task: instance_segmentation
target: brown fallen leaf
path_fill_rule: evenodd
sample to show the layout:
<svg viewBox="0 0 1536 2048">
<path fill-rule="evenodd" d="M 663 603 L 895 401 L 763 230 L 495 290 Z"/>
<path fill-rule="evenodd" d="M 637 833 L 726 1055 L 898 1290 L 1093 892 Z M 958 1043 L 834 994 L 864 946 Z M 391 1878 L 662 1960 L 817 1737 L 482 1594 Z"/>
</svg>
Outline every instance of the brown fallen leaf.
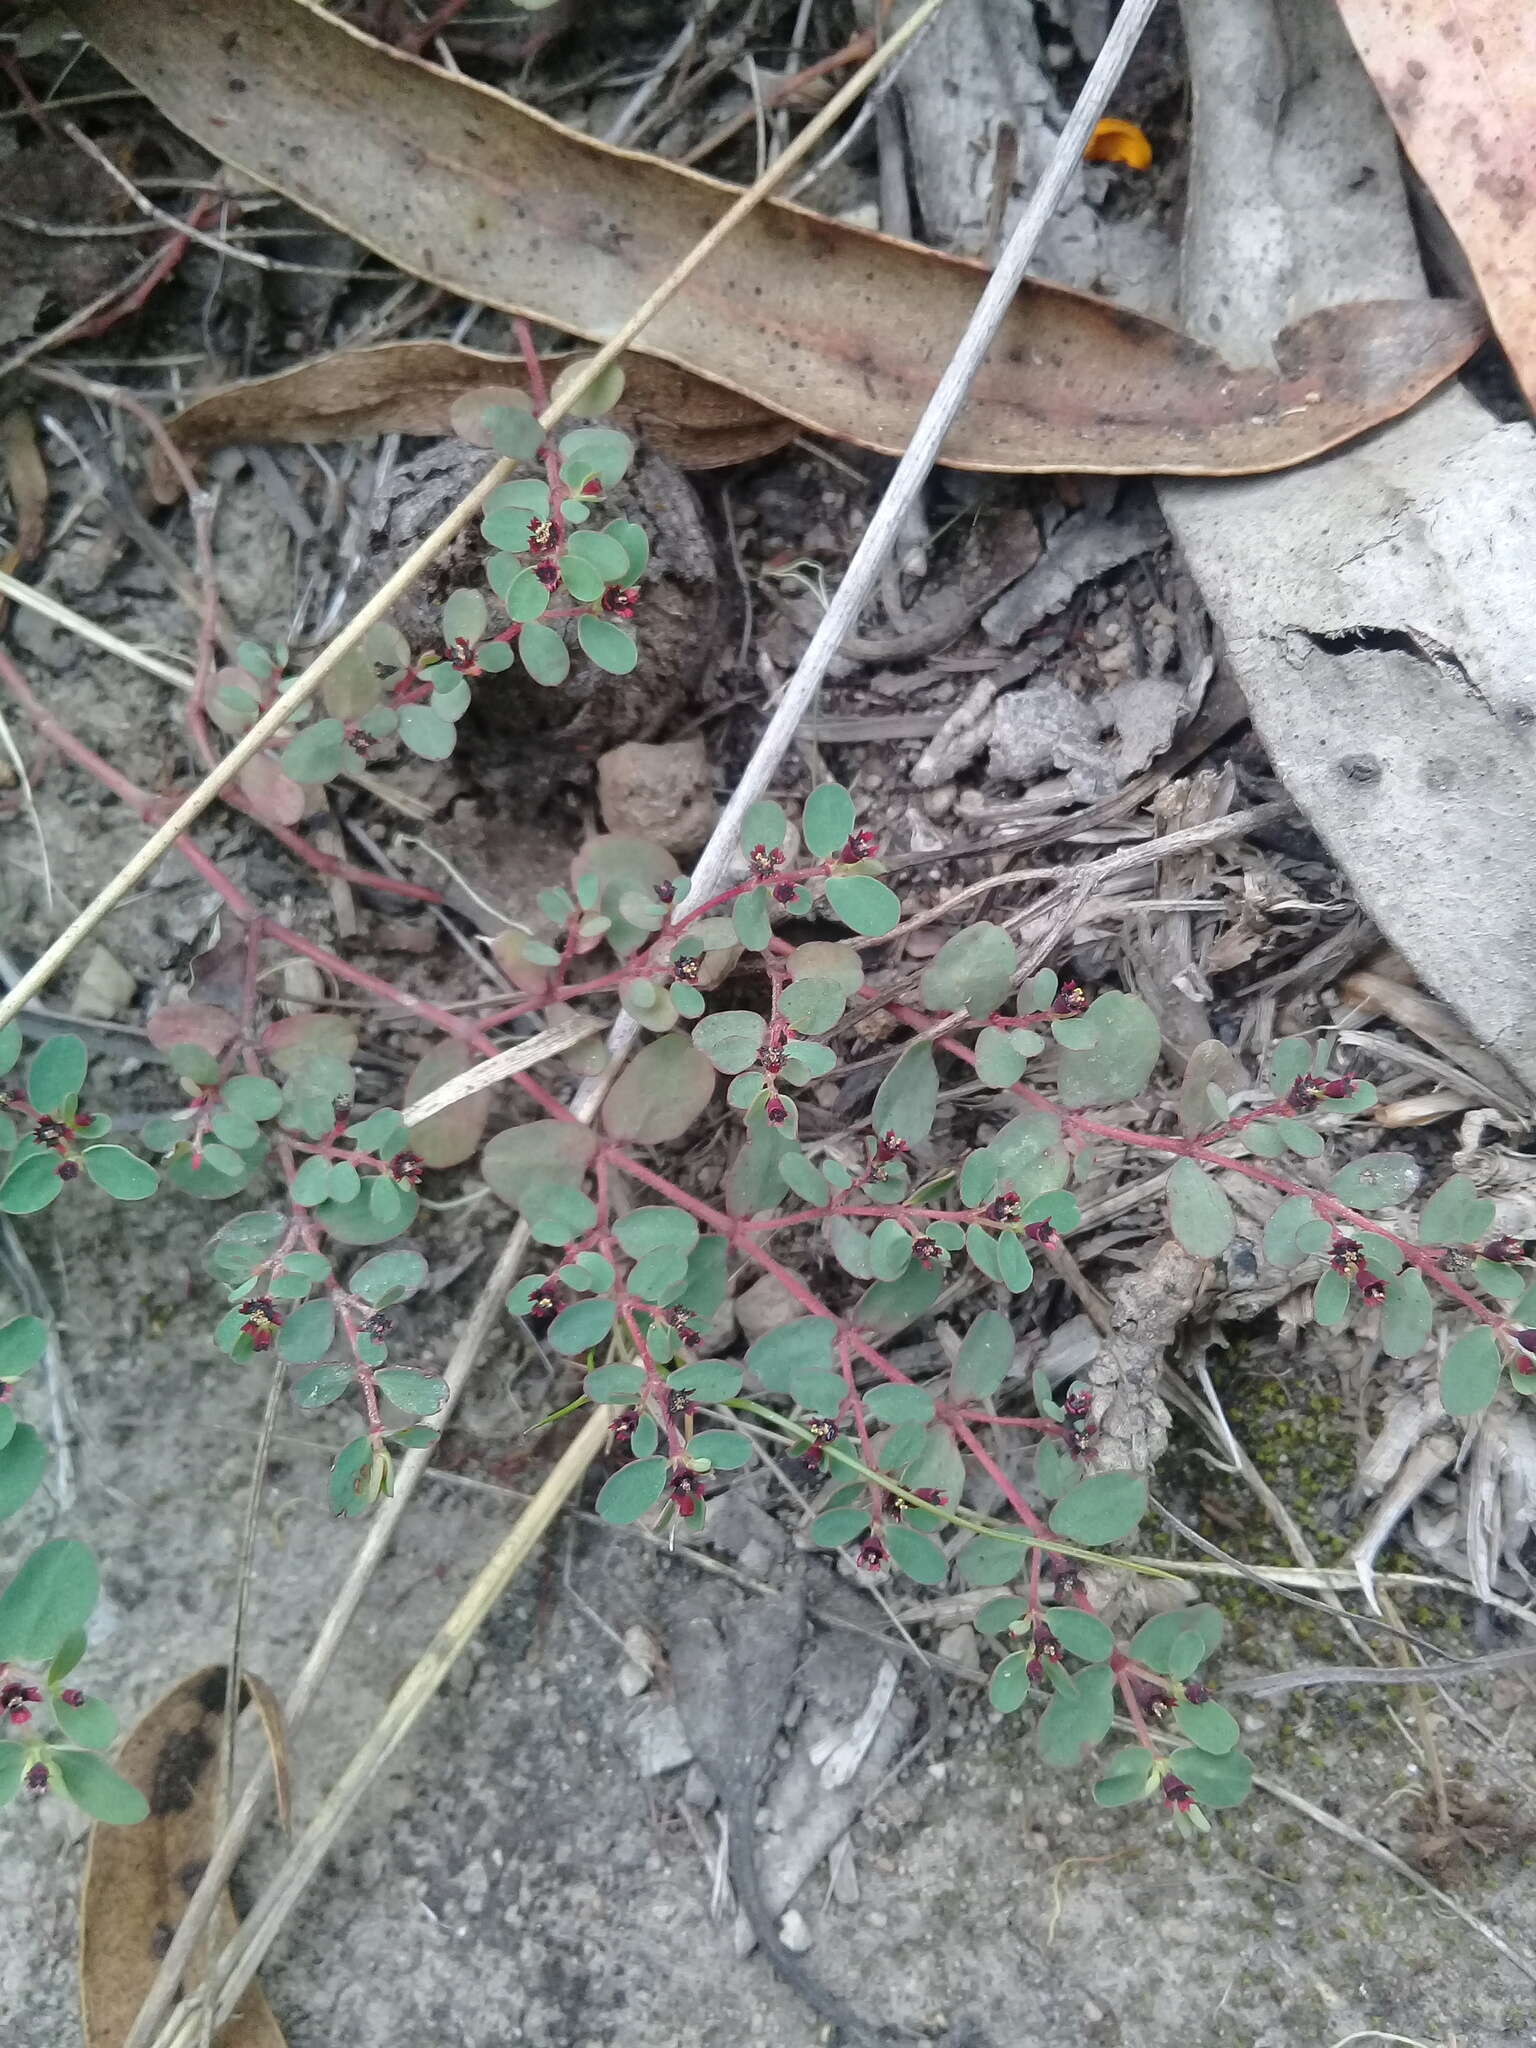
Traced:
<svg viewBox="0 0 1536 2048">
<path fill-rule="evenodd" d="M 1536 408 L 1536 11 L 1529 0 L 1339 0 L 1341 14 L 1413 163 L 1437 201 L 1471 266 L 1496 331 L 1528 402 Z"/>
<path fill-rule="evenodd" d="M 402 268 L 454 292 L 602 341 L 728 208 L 736 189 L 678 166 L 593 141 L 486 87 L 387 48 L 306 0 L 70 0 L 72 21 L 182 131 Z M 1406 409 L 1459 367 L 1481 338 L 1477 313 L 1452 301 L 1337 306 L 1285 331 L 1275 346 L 1280 372 L 1234 369 L 1193 339 L 1104 300 L 1032 280 L 1019 293 L 944 452 L 948 464 L 977 470 L 1248 474 L 1298 464 Z M 810 429 L 891 454 L 900 453 L 958 340 L 987 274 L 980 266 L 770 201 L 646 328 L 642 350 Z"/>
<path fill-rule="evenodd" d="M 498 385 L 526 393 L 529 378 L 520 360 L 437 340 L 390 343 L 323 356 L 271 376 L 229 385 L 192 402 L 170 424 L 170 435 L 194 462 L 230 443 L 338 440 L 393 432 L 438 436 L 454 430 L 451 416 L 457 400 Z M 782 447 L 796 432 L 794 424 L 749 399 L 657 359 L 629 353 L 621 359 L 626 386 L 615 416 L 684 469 L 704 469 L 744 462 Z M 153 485 L 162 502 L 171 502 L 181 491 L 168 463 L 157 449 Z M 542 364 L 549 381 L 586 350 L 546 355 Z"/>
<path fill-rule="evenodd" d="M 221 1762 L 226 1671 L 219 1663 L 190 1675 L 158 1700 L 127 1737 L 115 1765 L 149 1800 L 150 1818 L 132 1829 L 96 1825 L 91 1832 L 81 1915 L 80 1981 L 85 2048 L 116 2048 L 127 2036 L 200 1877 L 212 1846 Z M 285 2048 L 284 2036 L 257 1983 L 251 1983 L 239 2010 L 216 2035 L 216 2048 Z M 280 1710 L 265 1683 L 247 1674 L 242 1704 L 256 1703 L 277 1761 L 280 1808 L 286 1813 L 286 1779 Z M 210 1931 L 216 1945 L 228 1940 L 238 1923 L 227 1893 Z M 191 1991 L 196 1980 L 190 1973 L 182 1988 Z"/>
</svg>

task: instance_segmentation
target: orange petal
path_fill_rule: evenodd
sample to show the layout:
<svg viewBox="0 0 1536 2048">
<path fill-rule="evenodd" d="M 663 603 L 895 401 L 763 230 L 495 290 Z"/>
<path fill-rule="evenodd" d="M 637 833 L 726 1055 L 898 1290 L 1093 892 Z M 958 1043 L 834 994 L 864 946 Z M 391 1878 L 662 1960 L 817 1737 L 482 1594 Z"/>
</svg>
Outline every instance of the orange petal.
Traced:
<svg viewBox="0 0 1536 2048">
<path fill-rule="evenodd" d="M 1152 163 L 1152 148 L 1144 132 L 1132 122 L 1114 117 L 1107 117 L 1100 120 L 1084 153 L 1084 161 L 1118 163 L 1134 170 L 1145 170 Z"/>
</svg>

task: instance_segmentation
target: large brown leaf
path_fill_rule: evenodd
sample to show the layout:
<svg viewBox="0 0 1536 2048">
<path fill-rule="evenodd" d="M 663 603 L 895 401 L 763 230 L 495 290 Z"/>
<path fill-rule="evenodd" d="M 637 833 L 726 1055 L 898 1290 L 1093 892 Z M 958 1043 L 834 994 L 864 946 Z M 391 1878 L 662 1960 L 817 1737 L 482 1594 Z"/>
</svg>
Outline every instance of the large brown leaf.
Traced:
<svg viewBox="0 0 1536 2048">
<path fill-rule="evenodd" d="M 73 0 L 67 11 L 104 54 L 190 136 L 405 269 L 454 291 L 602 341 L 729 207 L 735 188 L 668 163 L 594 142 L 485 87 L 384 47 L 305 0 Z M 1335 307 L 1287 331 L 1276 348 L 1281 372 L 1234 370 L 1192 339 L 1100 299 L 1032 282 L 1021 289 L 945 449 L 945 461 L 970 469 L 1239 474 L 1289 467 L 1407 408 L 1465 361 L 1481 334 L 1477 315 L 1456 303 L 1413 302 Z M 639 347 L 806 427 L 893 454 L 903 449 L 973 307 L 985 274 L 981 267 L 769 201 L 648 325 Z"/>
<path fill-rule="evenodd" d="M 205 1867 L 214 1837 L 217 1788 L 222 1767 L 225 1667 L 219 1663 L 192 1674 L 160 1699 L 127 1737 L 115 1765 L 147 1797 L 151 1817 L 131 1829 L 97 1824 L 92 1830 L 82 1905 L 80 1971 L 85 2048 L 116 2048 L 125 2039 Z M 250 1984 L 236 2013 L 216 2035 L 216 2048 L 284 2048 L 284 2037 L 257 1983 Z M 254 1697 L 283 1770 L 277 1705 L 264 1684 L 247 1679 L 247 1698 Z M 236 1915 L 227 1894 L 211 1930 L 220 1945 L 236 1930 Z M 191 1990 L 196 1971 L 183 1984 Z"/>
<path fill-rule="evenodd" d="M 455 401 L 491 387 L 528 388 L 527 371 L 520 360 L 438 340 L 397 342 L 328 354 L 270 376 L 226 386 L 192 403 L 173 420 L 169 431 L 193 461 L 231 443 L 337 440 L 393 432 L 435 436 L 450 433 Z M 656 358 L 628 353 L 622 360 L 626 386 L 615 416 L 641 433 L 651 446 L 684 468 L 703 469 L 738 463 L 772 452 L 794 436 L 795 424 L 739 395 Z M 181 489 L 164 460 L 155 465 L 156 491 L 167 502 Z M 582 351 L 544 357 L 546 378 L 553 378 Z"/>
<path fill-rule="evenodd" d="M 1526 398 L 1536 408 L 1536 9 L 1531 0 L 1339 0 L 1340 12 L 1414 164 L 1446 216 L 1471 266 Z"/>
</svg>

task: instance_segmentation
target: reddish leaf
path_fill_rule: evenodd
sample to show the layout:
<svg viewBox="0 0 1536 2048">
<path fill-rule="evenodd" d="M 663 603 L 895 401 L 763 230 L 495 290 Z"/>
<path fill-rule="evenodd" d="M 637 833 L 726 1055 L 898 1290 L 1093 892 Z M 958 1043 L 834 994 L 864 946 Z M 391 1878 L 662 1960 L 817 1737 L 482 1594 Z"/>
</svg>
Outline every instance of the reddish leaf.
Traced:
<svg viewBox="0 0 1536 2048">
<path fill-rule="evenodd" d="M 262 821 L 289 827 L 297 825 L 307 813 L 308 799 L 302 786 L 291 778 L 272 757 L 264 753 L 255 756 L 240 772 L 239 781 L 243 792 Z"/>
<path fill-rule="evenodd" d="M 148 1021 L 147 1032 L 151 1043 L 162 1050 L 178 1045 L 195 1044 L 217 1059 L 236 1036 L 239 1027 L 236 1018 L 227 1011 L 214 1005 L 195 1002 L 177 1002 L 162 1006 Z"/>
</svg>

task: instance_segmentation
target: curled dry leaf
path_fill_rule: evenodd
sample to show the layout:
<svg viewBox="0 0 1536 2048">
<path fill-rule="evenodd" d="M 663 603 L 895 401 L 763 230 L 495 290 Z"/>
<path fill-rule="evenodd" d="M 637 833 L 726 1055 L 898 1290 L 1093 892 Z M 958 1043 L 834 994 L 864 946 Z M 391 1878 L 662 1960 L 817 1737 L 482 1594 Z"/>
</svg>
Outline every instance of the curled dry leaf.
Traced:
<svg viewBox="0 0 1536 2048">
<path fill-rule="evenodd" d="M 141 0 L 133 8 L 72 0 L 75 25 L 185 133 L 406 270 L 460 294 L 599 340 L 609 336 L 732 203 L 735 189 L 694 171 L 595 142 L 483 86 L 387 48 L 307 0 Z M 1478 343 L 1482 325 L 1473 310 L 1447 301 L 1335 306 L 1286 331 L 1275 345 L 1279 371 L 1233 369 L 1204 344 L 1106 301 L 1030 279 L 1019 292 L 944 451 L 947 463 L 980 470 L 1246 474 L 1298 464 L 1404 410 L 1453 372 Z M 649 322 L 642 350 L 814 431 L 894 454 L 902 451 L 986 281 L 983 267 L 772 201 L 738 227 L 729 245 Z"/>
<path fill-rule="evenodd" d="M 1340 12 L 1410 157 L 1444 213 L 1466 256 L 1527 400 L 1536 407 L 1536 65 L 1536 15 L 1528 0 L 1340 0 Z"/>
<path fill-rule="evenodd" d="M 221 1770 L 225 1667 L 217 1663 L 193 1674 L 163 1696 L 128 1735 L 115 1766 L 149 1800 L 150 1818 L 135 1827 L 93 1826 L 82 1901 L 80 1975 L 85 2048 L 119 2048 L 152 1984 L 214 1843 L 216 1795 Z M 250 1985 L 236 2014 L 216 2036 L 216 2048 L 284 2048 L 284 2037 L 257 1982 Z M 279 1709 L 268 1687 L 248 1674 L 241 1705 L 256 1703 L 277 1762 L 280 1807 L 286 1815 L 286 1756 Z M 237 1928 L 236 1914 L 227 1893 L 211 1926 L 215 1941 L 222 1945 Z"/>
<path fill-rule="evenodd" d="M 399 342 L 330 354 L 267 377 L 232 384 L 193 402 L 170 424 L 171 435 L 193 462 L 232 443 L 330 441 L 392 432 L 442 436 L 460 429 L 454 412 L 460 400 L 483 393 L 488 403 L 499 393 L 526 394 L 529 380 L 522 361 L 436 340 Z M 614 417 L 683 469 L 705 469 L 743 462 L 774 451 L 794 436 L 794 424 L 747 398 L 663 361 L 632 354 L 622 357 L 626 385 Z M 178 497 L 181 486 L 157 449 L 152 482 L 162 503 Z M 542 358 L 546 379 L 552 381 L 573 356 L 567 352 Z"/>
</svg>

